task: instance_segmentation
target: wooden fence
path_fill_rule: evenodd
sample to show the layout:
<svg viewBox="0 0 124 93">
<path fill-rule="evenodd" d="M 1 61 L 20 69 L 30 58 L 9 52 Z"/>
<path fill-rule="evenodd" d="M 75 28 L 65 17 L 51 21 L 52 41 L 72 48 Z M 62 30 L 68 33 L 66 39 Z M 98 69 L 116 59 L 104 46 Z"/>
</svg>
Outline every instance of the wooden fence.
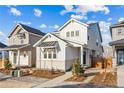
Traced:
<svg viewBox="0 0 124 93">
<path fill-rule="evenodd" d="M 99 68 L 112 68 L 112 57 L 108 57 L 106 58 L 92 58 L 92 62 L 90 63 L 92 63 L 92 67 Z"/>
</svg>

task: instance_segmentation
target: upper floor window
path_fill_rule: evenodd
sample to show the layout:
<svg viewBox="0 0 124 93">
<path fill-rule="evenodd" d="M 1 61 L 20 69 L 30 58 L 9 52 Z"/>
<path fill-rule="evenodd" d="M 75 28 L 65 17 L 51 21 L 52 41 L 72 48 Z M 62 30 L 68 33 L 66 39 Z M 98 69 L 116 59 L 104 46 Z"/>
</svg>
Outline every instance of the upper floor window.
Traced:
<svg viewBox="0 0 124 93">
<path fill-rule="evenodd" d="M 89 34 L 88 36 L 88 41 L 89 39 Z"/>
<path fill-rule="evenodd" d="M 79 36 L 79 31 L 77 30 L 76 32 L 76 36 Z"/>
<path fill-rule="evenodd" d="M 21 44 L 25 43 L 24 42 L 24 40 L 21 40 Z"/>
<path fill-rule="evenodd" d="M 98 46 L 99 45 L 99 41 L 97 39 L 96 41 L 96 45 Z"/>
<path fill-rule="evenodd" d="M 66 32 L 66 37 L 69 37 L 70 35 L 70 33 L 68 32 Z"/>
<path fill-rule="evenodd" d="M 118 30 L 117 28 L 117 33 L 120 34 L 122 34 L 122 29 L 120 27 Z"/>
<path fill-rule="evenodd" d="M 74 35 L 74 31 L 71 31 L 71 37 L 75 36 Z"/>
</svg>

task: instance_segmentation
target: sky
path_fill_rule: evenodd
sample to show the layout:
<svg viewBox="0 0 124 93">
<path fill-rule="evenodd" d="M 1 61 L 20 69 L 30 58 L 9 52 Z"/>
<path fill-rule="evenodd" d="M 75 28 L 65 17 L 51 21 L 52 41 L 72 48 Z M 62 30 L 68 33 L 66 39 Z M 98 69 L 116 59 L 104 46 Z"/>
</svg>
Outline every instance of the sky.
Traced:
<svg viewBox="0 0 124 93">
<path fill-rule="evenodd" d="M 1 4 L 0 9 L 0 42 L 2 42 L 6 44 L 8 44 L 8 36 L 17 23 L 21 23 L 38 29 L 46 33 L 55 31 L 60 27 L 67 21 L 71 18 L 74 18 L 82 22 L 86 23 L 99 22 L 100 28 L 102 35 L 103 41 L 103 45 L 108 45 L 109 42 L 111 42 L 111 37 L 109 29 L 109 26 L 116 23 L 124 20 L 124 14 L 123 9 L 124 11 L 124 6 L 114 5 L 18 5 L 10 6 L 12 5 L 2 6 Z"/>
</svg>

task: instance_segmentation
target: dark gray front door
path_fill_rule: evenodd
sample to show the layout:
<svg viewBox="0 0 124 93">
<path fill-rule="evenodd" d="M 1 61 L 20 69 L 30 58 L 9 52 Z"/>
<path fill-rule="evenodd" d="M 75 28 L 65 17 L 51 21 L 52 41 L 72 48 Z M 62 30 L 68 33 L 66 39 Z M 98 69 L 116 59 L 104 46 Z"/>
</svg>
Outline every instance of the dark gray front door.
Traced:
<svg viewBox="0 0 124 93">
<path fill-rule="evenodd" d="M 117 53 L 117 60 L 119 65 L 124 64 L 124 50 L 118 50 Z"/>
</svg>

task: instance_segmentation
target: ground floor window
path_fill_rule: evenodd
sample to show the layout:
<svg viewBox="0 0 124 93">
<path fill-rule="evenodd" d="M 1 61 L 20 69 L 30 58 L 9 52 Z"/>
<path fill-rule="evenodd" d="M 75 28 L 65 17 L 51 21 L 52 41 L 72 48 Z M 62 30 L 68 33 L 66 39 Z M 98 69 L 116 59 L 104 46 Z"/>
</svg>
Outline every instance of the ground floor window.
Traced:
<svg viewBox="0 0 124 93">
<path fill-rule="evenodd" d="M 57 51 L 56 53 L 57 50 L 54 48 L 50 48 L 52 49 L 44 49 L 43 55 L 44 53 L 44 59 L 55 59 L 57 54 L 56 55 Z"/>
<path fill-rule="evenodd" d="M 45 50 L 44 55 L 45 60 L 47 57 L 47 52 Z"/>
<path fill-rule="evenodd" d="M 56 50 L 54 50 L 53 53 L 53 57 L 55 60 L 56 56 Z"/>
</svg>

